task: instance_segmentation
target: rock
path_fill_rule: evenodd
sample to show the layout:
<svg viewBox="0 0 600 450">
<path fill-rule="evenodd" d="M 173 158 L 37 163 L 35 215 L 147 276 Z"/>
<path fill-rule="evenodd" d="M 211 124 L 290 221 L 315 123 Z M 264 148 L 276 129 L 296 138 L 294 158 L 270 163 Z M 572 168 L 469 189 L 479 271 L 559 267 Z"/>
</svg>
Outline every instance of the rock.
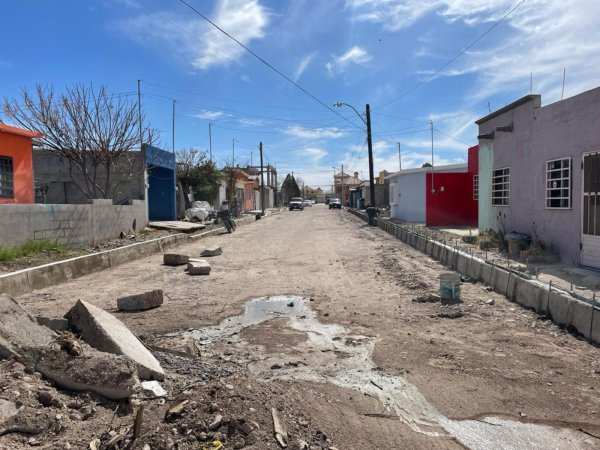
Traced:
<svg viewBox="0 0 600 450">
<path fill-rule="evenodd" d="M 212 247 L 208 247 L 201 252 L 201 256 L 204 257 L 210 257 L 217 256 L 222 254 L 222 248 L 219 246 L 210 246 Z"/>
<path fill-rule="evenodd" d="M 413 299 L 412 298 L 412 302 L 419 303 L 430 303 L 441 302 L 441 297 L 439 294 L 431 293 L 430 293 L 425 295 L 417 297 Z"/>
<path fill-rule="evenodd" d="M 50 348 L 45 349 L 41 352 L 36 365 L 36 370 L 63 388 L 78 391 L 92 391 L 110 399 L 117 400 L 127 398 L 134 394 L 139 381 L 135 364 L 126 357 L 97 351 L 86 345 L 84 352 L 81 356 L 72 356 L 63 351 Z"/>
<path fill-rule="evenodd" d="M 117 309 L 124 311 L 140 311 L 155 308 L 163 304 L 163 290 L 158 289 L 154 290 L 122 297 L 117 299 Z"/>
<path fill-rule="evenodd" d="M 48 346 L 56 338 L 56 334 L 49 329 L 38 324 L 35 319 L 22 308 L 12 297 L 7 294 L 0 294 L 0 357 L 5 359 L 14 356 L 25 365 L 31 367 L 34 363 L 40 350 Z"/>
<path fill-rule="evenodd" d="M 145 380 L 155 379 L 161 381 L 165 378 L 164 371 L 156 359 L 142 343 L 124 324 L 111 314 L 82 300 L 78 300 L 74 307 L 65 315 L 71 326 L 80 331 L 82 339 L 98 350 L 119 355 L 124 355 L 136 364 L 139 378 Z"/>
<path fill-rule="evenodd" d="M 290 447 L 291 450 L 309 450 L 310 448 L 308 444 L 308 443 L 303 440 L 295 440 Z"/>
<path fill-rule="evenodd" d="M 169 253 L 165 253 L 163 256 L 163 262 L 165 265 L 174 266 L 182 265 L 187 264 L 189 260 L 189 256 L 188 255 Z"/>
<path fill-rule="evenodd" d="M 158 381 L 154 380 L 150 381 L 145 381 L 141 383 L 142 390 L 145 395 L 149 397 L 158 398 L 163 397 L 167 395 L 167 391 L 162 387 Z"/>
<path fill-rule="evenodd" d="M 4 426 L 2 425 L 9 419 L 14 416 L 19 412 L 20 408 L 17 404 L 10 401 L 4 399 L 0 399 L 0 428 Z"/>
<path fill-rule="evenodd" d="M 67 331 L 69 328 L 67 319 L 61 318 L 55 318 L 51 317 L 37 316 L 36 319 L 38 324 L 46 327 L 56 332 L 60 332 Z"/>
<path fill-rule="evenodd" d="M 44 390 L 40 390 L 37 394 L 37 400 L 42 406 L 47 407 L 61 407 L 62 405 L 61 401 L 55 396 L 52 392 Z"/>
<path fill-rule="evenodd" d="M 287 447 L 288 437 L 287 428 L 284 421 L 282 416 L 276 408 L 271 409 L 273 424 L 274 432 L 274 436 L 279 445 L 284 448 Z"/>
<path fill-rule="evenodd" d="M 209 424 L 208 428 L 210 431 L 214 431 L 218 429 L 221 425 L 223 421 L 223 416 L 221 415 L 217 415 L 213 421 Z"/>
<path fill-rule="evenodd" d="M 207 275 L 211 272 L 211 267 L 209 263 L 205 260 L 199 259 L 190 259 L 188 265 L 188 270 L 190 275 Z"/>
<path fill-rule="evenodd" d="M 494 299 L 487 299 L 485 302 L 486 305 L 494 305 L 495 303 Z"/>
</svg>

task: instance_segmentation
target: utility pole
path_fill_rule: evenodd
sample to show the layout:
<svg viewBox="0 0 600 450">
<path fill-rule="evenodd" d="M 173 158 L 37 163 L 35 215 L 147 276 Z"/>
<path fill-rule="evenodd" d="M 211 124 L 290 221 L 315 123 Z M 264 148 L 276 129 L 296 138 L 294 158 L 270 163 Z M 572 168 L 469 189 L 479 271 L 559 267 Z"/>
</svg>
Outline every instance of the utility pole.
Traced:
<svg viewBox="0 0 600 450">
<path fill-rule="evenodd" d="M 342 207 L 344 204 L 344 167 L 342 163 L 341 168 L 341 199 Z"/>
<path fill-rule="evenodd" d="M 232 141 L 232 165 L 235 165 L 235 138 L 233 138 Z"/>
<path fill-rule="evenodd" d="M 368 151 L 369 163 L 370 185 L 370 199 L 372 207 L 376 207 L 375 200 L 374 174 L 373 163 L 372 138 L 371 128 L 370 105 L 366 103 L 366 115 L 367 135 Z"/>
<path fill-rule="evenodd" d="M 253 152 L 251 152 L 250 166 L 252 167 L 253 165 Z"/>
<path fill-rule="evenodd" d="M 137 79 L 137 84 L 138 106 L 138 124 L 139 130 L 140 152 L 141 166 L 142 170 L 141 185 L 141 199 L 144 200 L 146 199 L 146 153 L 143 141 L 142 117 L 141 108 L 141 80 Z"/>
<path fill-rule="evenodd" d="M 434 138 L 433 131 L 434 133 L 433 125 L 433 121 L 430 121 L 431 135 L 431 156 L 432 160 L 431 165 L 431 170 L 432 174 L 431 179 L 431 191 L 433 194 L 434 190 Z"/>
<path fill-rule="evenodd" d="M 401 161 L 401 143 L 399 142 L 397 142 L 398 148 L 399 165 L 399 170 L 402 170 Z"/>
<path fill-rule="evenodd" d="M 264 216 L 265 212 L 264 195 L 264 187 L 263 166 L 263 151 L 262 142 L 259 143 L 260 161 L 260 166 L 261 188 L 261 203 L 262 215 Z"/>
<path fill-rule="evenodd" d="M 176 100 L 173 100 L 172 117 L 172 151 L 174 155 L 175 153 L 175 108 Z"/>
<path fill-rule="evenodd" d="M 213 124 L 209 123 L 209 159 L 212 163 L 212 142 L 211 125 Z"/>
</svg>

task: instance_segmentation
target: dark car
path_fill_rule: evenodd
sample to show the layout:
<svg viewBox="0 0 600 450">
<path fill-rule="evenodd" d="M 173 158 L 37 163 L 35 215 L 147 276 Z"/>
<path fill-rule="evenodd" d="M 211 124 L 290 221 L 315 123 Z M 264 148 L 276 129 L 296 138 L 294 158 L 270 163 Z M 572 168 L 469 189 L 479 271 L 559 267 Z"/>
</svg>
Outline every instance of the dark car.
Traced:
<svg viewBox="0 0 600 450">
<path fill-rule="evenodd" d="M 341 209 L 342 205 L 340 199 L 336 198 L 332 198 L 329 202 L 329 209 L 331 209 L 336 208 Z"/>
<path fill-rule="evenodd" d="M 303 198 L 299 197 L 292 197 L 289 203 L 289 209 L 290 211 L 296 209 L 303 210 L 304 208 Z"/>
</svg>

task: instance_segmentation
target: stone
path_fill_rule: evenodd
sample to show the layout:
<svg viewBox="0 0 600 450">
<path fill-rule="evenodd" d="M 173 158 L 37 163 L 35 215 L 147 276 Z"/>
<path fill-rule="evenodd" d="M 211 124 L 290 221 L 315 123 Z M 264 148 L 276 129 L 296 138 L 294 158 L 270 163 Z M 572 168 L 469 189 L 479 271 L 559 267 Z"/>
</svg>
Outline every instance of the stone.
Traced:
<svg viewBox="0 0 600 450">
<path fill-rule="evenodd" d="M 205 260 L 201 259 L 190 259 L 188 265 L 188 270 L 190 275 L 207 275 L 211 272 L 211 267 L 209 263 Z"/>
<path fill-rule="evenodd" d="M 19 413 L 20 407 L 16 404 L 10 401 L 4 399 L 0 399 L 0 427 L 9 419 Z"/>
<path fill-rule="evenodd" d="M 61 318 L 47 317 L 41 316 L 37 316 L 36 319 L 37 323 L 50 329 L 55 332 L 59 332 L 68 331 L 69 328 L 67 319 Z"/>
<path fill-rule="evenodd" d="M 126 356 L 136 364 L 139 378 L 143 380 L 149 380 L 154 379 L 162 381 L 165 375 L 163 370 L 159 363 L 149 350 L 142 343 L 124 324 L 111 314 L 85 301 L 79 300 L 65 316 L 68 320 L 70 325 L 81 333 L 81 338 L 90 345 L 100 351 Z"/>
<path fill-rule="evenodd" d="M 494 299 L 490 299 L 492 298 L 488 299 L 485 302 L 486 305 L 494 305 L 495 303 Z"/>
<path fill-rule="evenodd" d="M 0 358 L 7 358 L 14 356 L 25 365 L 31 367 L 34 363 L 40 350 L 49 345 L 56 338 L 56 334 L 49 329 L 38 324 L 34 318 L 29 314 L 8 294 L 0 294 Z"/>
<path fill-rule="evenodd" d="M 204 257 L 209 257 L 218 256 L 222 254 L 222 248 L 219 246 L 210 246 L 212 247 L 208 247 L 201 252 L 201 256 Z"/>
<path fill-rule="evenodd" d="M 187 255 L 171 253 L 165 253 L 163 256 L 163 262 L 165 265 L 174 266 L 183 265 L 187 264 L 189 260 L 189 256 Z"/>
<path fill-rule="evenodd" d="M 164 297 L 162 289 L 158 289 L 118 298 L 117 301 L 117 308 L 122 311 L 140 311 L 155 308 L 163 304 Z"/>
<path fill-rule="evenodd" d="M 151 381 L 144 381 L 141 383 L 142 391 L 147 397 L 156 398 L 164 397 L 167 395 L 167 391 L 162 387 L 158 381 L 153 380 Z"/>
<path fill-rule="evenodd" d="M 98 351 L 86 345 L 83 354 L 79 356 L 72 356 L 63 351 L 51 348 L 44 349 L 40 354 L 35 368 L 46 377 L 62 387 L 70 390 L 95 392 L 109 399 L 118 400 L 127 398 L 134 394 L 139 383 L 136 366 L 126 357 Z"/>
<path fill-rule="evenodd" d="M 223 416 L 221 415 L 217 415 L 212 422 L 208 425 L 208 429 L 212 431 L 214 431 L 218 429 L 221 425 L 223 421 Z"/>
</svg>

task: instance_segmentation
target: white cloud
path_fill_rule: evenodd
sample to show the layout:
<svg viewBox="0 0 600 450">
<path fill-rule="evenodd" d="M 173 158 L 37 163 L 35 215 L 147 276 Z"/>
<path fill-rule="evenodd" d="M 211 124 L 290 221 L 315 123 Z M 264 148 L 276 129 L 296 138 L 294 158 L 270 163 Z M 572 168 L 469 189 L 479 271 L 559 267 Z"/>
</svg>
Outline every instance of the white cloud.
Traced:
<svg viewBox="0 0 600 450">
<path fill-rule="evenodd" d="M 314 147 L 305 148 L 302 152 L 305 156 L 312 160 L 313 163 L 318 163 L 320 159 L 321 159 L 327 155 L 327 151 L 324 150 L 319 148 Z"/>
<path fill-rule="evenodd" d="M 202 110 L 201 112 L 193 115 L 193 117 L 205 120 L 213 120 L 224 117 L 226 115 L 222 112 L 218 111 Z"/>
<path fill-rule="evenodd" d="M 168 12 L 142 14 L 133 18 L 117 22 L 116 27 L 138 43 L 159 49 L 163 54 L 166 49 L 179 55 L 196 69 L 204 70 L 215 66 L 226 65 L 239 59 L 246 52 L 242 47 L 199 17 L 191 14 L 179 15 Z M 210 17 L 212 21 L 246 46 L 252 41 L 263 37 L 270 18 L 270 12 L 256 0 L 220 0 Z"/>
<path fill-rule="evenodd" d="M 296 81 L 299 79 L 310 64 L 317 54 L 317 52 L 312 52 L 304 57 L 300 62 L 295 72 L 294 79 Z"/>
<path fill-rule="evenodd" d="M 299 138 L 312 139 L 329 138 L 337 138 L 345 136 L 346 132 L 337 128 L 306 128 L 299 126 L 289 126 L 283 132 L 287 134 Z"/>
<path fill-rule="evenodd" d="M 244 126 L 263 126 L 266 122 L 260 119 L 255 119 L 241 118 L 243 119 L 239 119 L 239 123 Z"/>
<path fill-rule="evenodd" d="M 351 64 L 364 64 L 368 62 L 372 59 L 366 50 L 355 45 L 343 54 L 335 57 L 325 65 L 330 75 L 342 72 Z"/>
</svg>

